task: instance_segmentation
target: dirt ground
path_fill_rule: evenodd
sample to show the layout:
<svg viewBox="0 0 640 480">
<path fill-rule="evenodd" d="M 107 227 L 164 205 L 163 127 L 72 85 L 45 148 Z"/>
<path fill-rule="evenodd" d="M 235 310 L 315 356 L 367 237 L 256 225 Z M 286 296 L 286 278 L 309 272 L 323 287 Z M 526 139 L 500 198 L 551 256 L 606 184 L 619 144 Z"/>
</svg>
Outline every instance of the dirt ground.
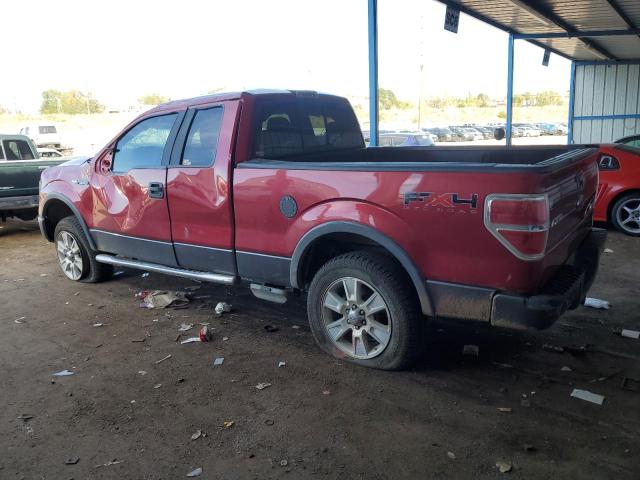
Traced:
<svg viewBox="0 0 640 480">
<path fill-rule="evenodd" d="M 93 285 L 69 282 L 59 270 L 52 245 L 45 242 L 33 224 L 0 223 L 0 479 L 180 479 L 199 466 L 205 479 L 285 478 L 385 479 L 423 478 L 622 479 L 640 479 L 640 393 L 621 388 L 622 377 L 640 378 L 640 342 L 614 333 L 622 328 L 640 330 L 640 241 L 611 231 L 607 246 L 614 252 L 603 256 L 600 273 L 590 295 L 611 301 L 611 310 L 576 309 L 544 332 L 516 332 L 486 328 L 477 324 L 460 325 L 431 321 L 425 360 L 412 371 L 390 373 L 359 368 L 328 357 L 317 349 L 307 326 L 303 299 L 291 299 L 284 307 L 255 300 L 247 290 L 207 285 L 193 293 L 197 298 L 184 310 L 142 310 L 133 295 L 143 289 L 180 289 L 195 283 L 154 274 L 144 277 L 137 271 L 127 271 L 107 283 Z M 200 323 L 209 323 L 215 335 L 212 342 L 181 345 L 176 339 L 181 322 L 197 325 L 181 338 L 195 335 Z M 569 397 L 574 387 L 606 396 L 602 406 Z M 542 349 L 544 343 L 562 346 L 591 345 L 586 354 L 556 353 Z M 233 305 L 234 312 L 216 319 L 212 306 L 224 299 Z M 461 356 L 464 344 L 479 344 L 479 357 Z M 511 464 L 512 471 L 500 474 L 496 462 Z M 68 369 L 76 374 L 53 378 L 52 373 Z M 262 391 L 255 388 L 260 381 L 273 384 Z M 217 356 L 225 359 L 222 366 L 212 365 Z M 190 436 L 200 429 L 203 436 L 193 441 Z M 273 333 L 264 329 L 267 324 L 279 329 Z M 630 386 L 640 391 L 640 382 Z"/>
</svg>

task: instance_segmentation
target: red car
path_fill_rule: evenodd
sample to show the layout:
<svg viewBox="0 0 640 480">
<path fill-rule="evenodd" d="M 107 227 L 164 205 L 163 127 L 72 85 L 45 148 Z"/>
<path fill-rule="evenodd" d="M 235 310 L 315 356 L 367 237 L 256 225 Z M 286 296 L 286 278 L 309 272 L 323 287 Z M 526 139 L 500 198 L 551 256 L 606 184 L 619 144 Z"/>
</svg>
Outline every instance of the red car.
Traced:
<svg viewBox="0 0 640 480">
<path fill-rule="evenodd" d="M 146 112 L 125 128 L 92 159 L 71 162 L 45 170 L 41 180 L 39 222 L 44 238 L 55 243 L 57 258 L 65 275 L 72 281 L 96 282 L 109 277 L 114 264 L 222 284 L 247 283 L 257 297 L 282 303 L 292 291 L 307 292 L 307 311 L 313 335 L 323 350 L 354 363 L 384 369 L 403 368 L 422 351 L 425 317 L 452 317 L 512 328 L 546 328 L 568 309 L 578 307 L 593 282 L 607 232 L 592 228 L 592 210 L 598 179 L 596 148 L 552 147 L 444 147 L 366 148 L 355 114 L 345 98 L 300 91 L 255 91 L 170 102 Z"/>
<path fill-rule="evenodd" d="M 594 212 L 594 220 L 604 222 L 610 222 L 619 230 L 629 235 L 640 236 L 640 148 L 623 144 L 601 145 L 598 164 L 600 172 L 598 190 Z"/>
</svg>

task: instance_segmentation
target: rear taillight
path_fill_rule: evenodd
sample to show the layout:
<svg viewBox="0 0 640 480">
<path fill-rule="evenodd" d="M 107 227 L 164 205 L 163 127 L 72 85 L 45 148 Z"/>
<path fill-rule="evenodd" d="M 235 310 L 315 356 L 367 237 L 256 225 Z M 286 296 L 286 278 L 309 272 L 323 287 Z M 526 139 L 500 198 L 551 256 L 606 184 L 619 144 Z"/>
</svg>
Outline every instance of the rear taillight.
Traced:
<svg viewBox="0 0 640 480">
<path fill-rule="evenodd" d="M 519 259 L 530 261 L 544 257 L 546 249 L 548 233 L 550 222 L 549 203 L 547 195 L 497 194 L 487 195 L 485 201 L 484 222 L 487 229 L 495 236 L 497 240 Z"/>
</svg>

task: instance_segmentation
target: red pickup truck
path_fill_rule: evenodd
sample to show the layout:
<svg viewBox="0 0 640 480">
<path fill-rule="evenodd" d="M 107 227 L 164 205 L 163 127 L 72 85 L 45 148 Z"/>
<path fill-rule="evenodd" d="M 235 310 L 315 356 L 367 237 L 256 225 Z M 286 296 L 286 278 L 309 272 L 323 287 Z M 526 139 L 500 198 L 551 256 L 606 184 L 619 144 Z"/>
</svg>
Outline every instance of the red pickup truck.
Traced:
<svg viewBox="0 0 640 480">
<path fill-rule="evenodd" d="M 39 222 L 44 237 L 54 243 L 63 273 L 73 281 L 95 282 L 107 278 L 117 265 L 223 284 L 246 282 L 257 297 L 282 303 L 289 292 L 307 292 L 308 317 L 315 339 L 325 351 L 358 364 L 386 369 L 404 368 L 420 353 L 426 318 L 437 316 L 479 321 L 498 326 L 543 328 L 582 302 L 595 277 L 606 233 L 592 228 L 592 212 L 598 180 L 597 149 L 564 147 L 459 148 L 447 147 L 366 148 L 357 120 L 346 98 L 305 91 L 252 91 L 169 102 L 139 116 L 91 160 L 71 162 L 45 170 L 41 179 Z"/>
</svg>

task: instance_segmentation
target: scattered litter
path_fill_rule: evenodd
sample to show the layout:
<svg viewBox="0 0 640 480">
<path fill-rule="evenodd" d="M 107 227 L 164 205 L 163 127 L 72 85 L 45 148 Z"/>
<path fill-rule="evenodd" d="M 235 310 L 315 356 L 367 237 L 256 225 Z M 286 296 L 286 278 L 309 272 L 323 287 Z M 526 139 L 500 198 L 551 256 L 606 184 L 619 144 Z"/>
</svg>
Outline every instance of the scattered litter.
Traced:
<svg viewBox="0 0 640 480">
<path fill-rule="evenodd" d="M 17 417 L 17 418 L 24 421 L 25 422 L 33 418 L 33 415 L 27 414 L 22 414 Z"/>
<path fill-rule="evenodd" d="M 302 328 L 298 325 L 293 325 L 292 328 L 295 329 L 299 329 Z"/>
<path fill-rule="evenodd" d="M 640 337 L 640 331 L 625 329 L 624 328 L 621 332 L 621 336 L 624 337 L 635 339 L 639 339 Z"/>
<path fill-rule="evenodd" d="M 145 342 L 146 339 L 145 338 L 142 338 L 138 339 L 132 339 L 131 342 L 136 343 L 141 343 Z"/>
<path fill-rule="evenodd" d="M 572 370 L 571 368 L 567 366 L 564 366 L 559 370 L 567 372 L 573 371 Z"/>
<path fill-rule="evenodd" d="M 634 392 L 640 392 L 640 380 L 635 378 L 629 377 L 623 377 L 620 387 L 623 389 Z"/>
<path fill-rule="evenodd" d="M 154 309 L 153 308 L 183 307 L 190 303 L 184 292 L 175 292 L 169 291 L 156 290 L 152 291 L 142 291 L 135 295 L 140 299 L 140 308 Z"/>
<path fill-rule="evenodd" d="M 261 382 L 255 386 L 256 389 L 261 390 L 265 389 L 273 385 L 271 383 Z"/>
<path fill-rule="evenodd" d="M 123 463 L 123 461 L 121 460 L 114 459 L 100 465 L 96 465 L 95 468 L 104 467 L 106 467 Z"/>
<path fill-rule="evenodd" d="M 278 331 L 280 329 L 271 325 L 265 325 L 264 328 L 268 333 L 273 333 Z"/>
<path fill-rule="evenodd" d="M 136 400 L 131 400 L 130 402 L 131 404 L 135 404 L 136 402 Z"/>
<path fill-rule="evenodd" d="M 149 272 L 145 272 L 140 275 L 142 276 L 140 277 L 145 278 L 149 276 Z"/>
<path fill-rule="evenodd" d="M 141 371 L 138 371 L 138 375 L 139 373 L 142 377 L 143 376 L 147 374 L 147 372 L 143 370 L 139 370 Z"/>
<path fill-rule="evenodd" d="M 285 459 L 284 459 L 280 461 L 280 466 L 282 467 L 286 467 L 288 465 L 288 461 Z"/>
<path fill-rule="evenodd" d="M 216 305 L 215 309 L 215 313 L 219 315 L 223 313 L 228 313 L 231 311 L 232 307 L 231 305 L 225 302 L 220 302 Z"/>
<path fill-rule="evenodd" d="M 154 386 L 153 388 L 155 389 L 158 389 L 162 387 L 162 384 L 160 383 L 155 385 Z"/>
<path fill-rule="evenodd" d="M 512 408 L 510 407 L 498 407 L 497 410 L 502 413 L 510 413 L 512 412 Z"/>
<path fill-rule="evenodd" d="M 275 422 L 273 422 L 275 421 L 271 419 L 267 419 L 264 421 L 265 425 L 269 426 L 273 426 Z"/>
<path fill-rule="evenodd" d="M 76 456 L 65 459 L 65 464 L 68 465 L 74 465 L 78 463 L 80 459 L 80 458 Z"/>
<path fill-rule="evenodd" d="M 190 337 L 180 342 L 181 344 L 185 344 L 197 342 L 201 342 L 200 338 L 198 337 Z"/>
<path fill-rule="evenodd" d="M 448 458 L 453 459 L 451 460 L 455 460 L 456 458 L 455 454 L 453 452 L 449 451 L 447 453 Z"/>
<path fill-rule="evenodd" d="M 282 361 L 281 360 L 278 364 L 278 368 L 280 368 L 286 366 L 286 362 Z"/>
<path fill-rule="evenodd" d="M 166 360 L 172 357 L 172 355 L 170 354 L 166 356 L 159 360 L 154 362 L 156 364 L 158 364 L 165 361 Z"/>
<path fill-rule="evenodd" d="M 101 323 L 96 323 L 94 324 L 93 325 L 94 328 L 101 327 L 107 324 Z"/>
<path fill-rule="evenodd" d="M 547 343 L 546 343 L 542 345 L 542 350 L 558 353 L 562 353 L 565 351 L 563 347 Z"/>
<path fill-rule="evenodd" d="M 178 331 L 180 332 L 184 332 L 189 330 L 193 328 L 193 324 L 188 324 L 182 323 L 179 328 Z"/>
<path fill-rule="evenodd" d="M 49 274 L 43 273 L 39 275 L 41 276 L 39 277 L 47 277 L 48 275 Z"/>
<path fill-rule="evenodd" d="M 593 308 L 598 309 L 609 309 L 611 304 L 607 301 L 595 298 L 589 297 L 587 297 L 584 302 L 584 306 Z"/>
<path fill-rule="evenodd" d="M 68 370 L 63 370 L 55 373 L 53 373 L 53 376 L 57 376 L 60 377 L 73 375 L 76 373 Z"/>
<path fill-rule="evenodd" d="M 322 393 L 322 395 L 330 395 L 331 393 L 331 391 L 327 389 L 328 390 L 323 390 Z"/>
<path fill-rule="evenodd" d="M 224 341 L 228 341 L 229 339 L 229 337 L 226 337 L 226 336 L 221 339 Z"/>
<path fill-rule="evenodd" d="M 191 435 L 191 439 L 192 441 L 196 440 L 202 436 L 202 432 L 199 428 L 196 432 Z"/>
<path fill-rule="evenodd" d="M 117 276 L 121 275 L 125 273 L 123 270 L 117 270 L 119 271 L 114 272 L 113 276 Z"/>
<path fill-rule="evenodd" d="M 213 336 L 208 326 L 204 326 L 200 329 L 199 336 L 199 340 L 202 342 L 207 342 L 212 340 Z"/>
<path fill-rule="evenodd" d="M 610 254 L 615 252 L 613 250 L 609 248 L 605 248 L 604 251 L 604 253 Z"/>
<path fill-rule="evenodd" d="M 235 422 L 236 421 L 224 421 L 223 423 L 223 427 L 226 429 L 232 428 L 234 426 Z"/>
<path fill-rule="evenodd" d="M 14 323 L 18 324 L 22 324 L 26 322 L 23 321 L 26 319 L 25 315 L 14 320 Z"/>
<path fill-rule="evenodd" d="M 76 292 L 72 295 L 77 296 L 80 294 L 79 290 L 78 292 Z"/>
<path fill-rule="evenodd" d="M 199 476 L 203 473 L 203 469 L 199 467 L 186 474 L 187 477 L 197 477 Z"/>
<path fill-rule="evenodd" d="M 501 473 L 506 473 L 511 471 L 512 469 L 512 465 L 508 463 L 499 461 L 499 462 L 496 463 L 496 467 L 498 468 Z"/>
<path fill-rule="evenodd" d="M 464 345 L 463 348 L 463 355 L 468 356 L 479 356 L 479 346 L 477 345 Z"/>
<path fill-rule="evenodd" d="M 221 365 L 224 363 L 224 357 L 219 357 L 215 358 L 213 363 L 215 367 L 216 366 Z"/>
<path fill-rule="evenodd" d="M 574 389 L 570 396 L 584 400 L 595 404 L 602 405 L 605 399 L 605 397 L 601 395 L 597 394 L 584 390 L 578 389 Z"/>
</svg>

